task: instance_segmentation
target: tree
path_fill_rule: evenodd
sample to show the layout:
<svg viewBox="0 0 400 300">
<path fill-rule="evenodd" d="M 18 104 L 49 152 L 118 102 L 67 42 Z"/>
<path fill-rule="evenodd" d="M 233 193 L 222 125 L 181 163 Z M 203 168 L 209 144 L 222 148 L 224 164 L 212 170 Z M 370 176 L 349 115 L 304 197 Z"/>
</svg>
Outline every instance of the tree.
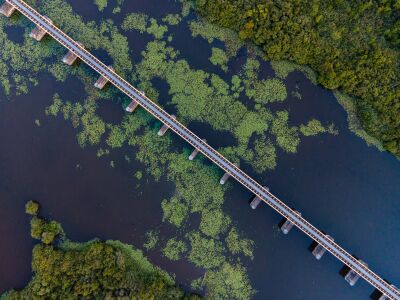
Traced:
<svg viewBox="0 0 400 300">
<path fill-rule="evenodd" d="M 27 202 L 25 206 L 25 212 L 30 215 L 35 216 L 38 214 L 39 210 L 39 204 L 35 201 L 31 200 Z"/>
</svg>

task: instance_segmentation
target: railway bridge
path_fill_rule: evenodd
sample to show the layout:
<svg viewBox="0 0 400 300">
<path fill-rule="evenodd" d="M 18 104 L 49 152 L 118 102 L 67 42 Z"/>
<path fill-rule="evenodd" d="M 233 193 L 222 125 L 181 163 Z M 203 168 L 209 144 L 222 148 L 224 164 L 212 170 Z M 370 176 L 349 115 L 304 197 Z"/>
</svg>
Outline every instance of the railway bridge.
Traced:
<svg viewBox="0 0 400 300">
<path fill-rule="evenodd" d="M 384 280 L 370 269 L 366 263 L 357 259 L 343 248 L 330 237 L 314 226 L 299 213 L 288 206 L 256 181 L 210 146 L 207 142 L 199 137 L 179 122 L 176 117 L 168 113 L 116 73 L 112 67 L 107 66 L 94 56 L 80 43 L 74 40 L 60 29 L 48 18 L 42 15 L 22 0 L 6 0 L 0 8 L 0 12 L 8 17 L 16 10 L 28 18 L 37 26 L 30 35 L 37 40 L 41 40 L 44 34 L 50 35 L 69 51 L 62 61 L 70 65 L 78 58 L 92 68 L 101 76 L 96 83 L 97 87 L 102 88 L 106 82 L 109 82 L 133 100 L 126 110 L 131 112 L 139 105 L 164 124 L 163 131 L 158 134 L 163 135 L 169 128 L 195 148 L 196 154 L 200 152 L 226 172 L 220 182 L 222 185 L 229 177 L 233 178 L 255 195 L 256 202 L 263 202 L 267 204 L 284 217 L 286 221 L 282 228 L 283 233 L 287 233 L 294 225 L 316 242 L 319 249 L 315 255 L 319 259 L 322 251 L 328 251 L 349 268 L 346 280 L 353 285 L 357 279 L 361 277 L 382 293 L 380 299 L 400 300 L 400 292 L 396 287 Z"/>
</svg>

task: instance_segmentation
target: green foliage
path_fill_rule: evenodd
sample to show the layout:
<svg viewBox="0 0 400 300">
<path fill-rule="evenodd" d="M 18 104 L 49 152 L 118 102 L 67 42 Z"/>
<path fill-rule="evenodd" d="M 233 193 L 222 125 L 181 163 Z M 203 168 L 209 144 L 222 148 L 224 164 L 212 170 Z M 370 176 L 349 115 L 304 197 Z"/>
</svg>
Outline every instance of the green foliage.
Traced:
<svg viewBox="0 0 400 300">
<path fill-rule="evenodd" d="M 173 197 L 169 200 L 164 199 L 161 204 L 163 212 L 163 221 L 167 221 L 172 224 L 179 228 L 180 227 L 182 226 L 188 215 L 189 211 L 188 206 L 177 197 Z"/>
<path fill-rule="evenodd" d="M 210 291 L 208 295 L 209 299 L 236 299 L 241 300 L 250 299 L 254 292 L 250 287 L 246 269 L 239 263 L 233 264 L 227 263 L 225 262 L 219 269 L 207 271 L 205 275 L 202 283 L 208 287 Z"/>
<path fill-rule="evenodd" d="M 25 206 L 25 212 L 30 215 L 35 216 L 38 214 L 39 210 L 39 203 L 38 203 L 35 201 L 31 200 L 27 202 Z"/>
<path fill-rule="evenodd" d="M 107 6 L 108 4 L 108 0 L 94 0 L 95 3 L 98 7 L 99 11 L 103 11 Z"/>
<path fill-rule="evenodd" d="M 174 26 L 178 25 L 181 21 L 182 18 L 181 18 L 179 14 L 168 14 L 161 20 L 169 25 Z"/>
<path fill-rule="evenodd" d="M 19 291 L 13 290 L 2 296 L 7 300 L 38 299 L 117 299 L 116 297 L 124 299 L 197 299 L 197 296 L 185 295 L 183 291 L 176 287 L 173 279 L 165 272 L 154 266 L 143 256 L 142 252 L 120 242 L 116 241 L 103 242 L 95 240 L 83 244 L 67 242 L 57 247 L 41 244 L 36 245 L 33 250 L 32 267 L 33 277 L 30 283 L 23 289 Z"/>
<path fill-rule="evenodd" d="M 254 166 L 254 170 L 258 173 L 261 173 L 266 171 L 275 169 L 277 164 L 276 159 L 276 150 L 275 146 L 271 142 L 271 141 L 263 137 L 258 139 L 254 143 L 254 155 L 252 158 L 252 165 Z"/>
<path fill-rule="evenodd" d="M 125 18 L 121 26 L 122 29 L 126 31 L 137 30 L 142 33 L 146 32 L 153 35 L 157 39 L 162 39 L 164 35 L 168 30 L 168 27 L 164 25 L 159 25 L 156 19 L 150 18 L 146 15 L 142 13 L 129 13 Z M 167 19 L 171 22 L 170 18 Z"/>
<path fill-rule="evenodd" d="M 254 243 L 253 241 L 248 239 L 240 238 L 238 233 L 236 229 L 232 228 L 226 238 L 226 242 L 229 250 L 232 254 L 237 254 L 242 253 L 247 256 L 253 259 L 253 251 Z"/>
<path fill-rule="evenodd" d="M 136 174 L 134 175 L 137 180 L 138 180 L 142 179 L 143 175 L 142 171 L 138 171 L 134 173 Z"/>
<path fill-rule="evenodd" d="M 400 59 L 399 37 L 400 27 L 398 1 L 321 1 L 293 0 L 284 2 L 277 0 L 261 3 L 256 0 L 196 0 L 196 7 L 200 13 L 212 22 L 235 30 L 242 39 L 250 39 L 263 50 L 267 58 L 274 60 L 289 60 L 302 65 L 309 65 L 316 71 L 318 82 L 328 89 L 337 89 L 361 100 L 355 102 L 355 110 L 366 132 L 381 141 L 386 149 L 396 155 L 400 156 L 400 113 L 398 102 L 400 95 Z M 273 63 L 279 77 L 286 77 L 294 68 L 288 64 L 279 66 Z"/>
<path fill-rule="evenodd" d="M 182 254 L 186 252 L 187 248 L 186 244 L 182 241 L 175 238 L 172 238 L 167 241 L 166 245 L 163 249 L 162 251 L 164 256 L 171 260 L 175 261 L 180 259 Z"/>
<path fill-rule="evenodd" d="M 210 239 L 203 237 L 200 233 L 196 232 L 188 233 L 188 237 L 190 241 L 191 249 L 189 253 L 189 259 L 198 267 L 204 268 L 208 269 L 217 267 L 221 265 L 225 261 L 223 253 L 224 249 L 222 243 L 214 239 Z"/>
<path fill-rule="evenodd" d="M 357 115 L 357 111 L 355 101 L 356 103 L 356 99 L 342 93 L 335 91 L 334 94 L 339 103 L 343 106 L 347 113 L 347 117 L 349 129 L 358 136 L 363 139 L 364 139 L 368 146 L 374 146 L 381 151 L 385 150 L 379 140 L 370 136 L 362 127 L 362 125 Z"/>
<path fill-rule="evenodd" d="M 84 43 L 85 48 L 90 49 L 104 49 L 113 59 L 113 68 L 124 75 L 127 72 L 132 70 L 132 65 L 129 53 L 129 48 L 127 38 L 119 32 L 116 26 L 115 27 L 111 21 L 105 21 L 98 25 L 94 22 L 85 23 L 80 16 L 77 16 L 73 11 L 71 6 L 66 1 L 60 0 L 53 0 L 49 1 L 43 1 L 38 4 L 40 11 L 50 17 L 53 21 L 56 24 L 75 39 Z M 44 46 L 38 45 L 39 48 Z M 103 0 L 100 2 L 104 4 Z M 52 54 L 54 54 L 54 49 Z"/>
<path fill-rule="evenodd" d="M 261 103 L 265 103 L 279 101 L 283 101 L 287 98 L 287 93 L 286 88 L 282 81 L 276 78 L 272 78 L 274 79 L 269 79 L 257 82 L 254 84 L 253 89 L 248 91 L 247 94 L 251 93 L 251 97 L 257 102 Z"/>
<path fill-rule="evenodd" d="M 163 38 L 165 33 L 168 31 L 168 27 L 164 25 L 158 25 L 157 20 L 153 18 L 151 18 L 150 21 L 150 25 L 147 29 L 147 33 L 154 35 L 155 38 L 157 39 L 161 39 Z"/>
<path fill-rule="evenodd" d="M 34 216 L 31 221 L 31 234 L 32 238 L 38 239 L 42 241 L 42 243 L 47 244 L 51 244 L 57 236 L 61 235 L 62 236 L 64 234 L 60 224 L 54 221 L 47 221 L 36 216 Z"/>
<path fill-rule="evenodd" d="M 210 43 L 211 43 L 216 39 L 221 41 L 225 43 L 227 51 L 227 56 L 230 57 L 234 56 L 243 45 L 243 44 L 237 36 L 232 30 L 226 29 L 219 27 L 207 22 L 199 21 L 192 21 L 189 23 L 189 27 L 192 33 L 192 36 L 195 37 L 200 36 L 205 39 Z"/>
<path fill-rule="evenodd" d="M 111 147 L 112 148 L 121 148 L 126 140 L 125 133 L 124 135 L 123 129 L 117 126 L 109 125 L 110 131 L 106 141 L 107 145 Z"/>
<path fill-rule="evenodd" d="M 146 241 L 143 246 L 148 250 L 150 250 L 154 249 L 157 244 L 159 240 L 159 232 L 154 230 L 151 230 L 146 233 Z"/>
<path fill-rule="evenodd" d="M 223 71 L 227 72 L 228 70 L 227 64 L 229 59 L 223 49 L 213 47 L 212 50 L 212 54 L 209 60 L 212 64 L 217 66 L 219 65 Z"/>
<path fill-rule="evenodd" d="M 275 135 L 277 143 L 284 151 L 288 152 L 293 153 L 297 152 L 297 146 L 299 145 L 300 141 L 297 127 L 289 127 L 288 120 L 289 116 L 287 111 L 280 111 L 276 113 L 276 117 L 272 123 L 272 133 Z"/>
<path fill-rule="evenodd" d="M 138 30 L 139 32 L 144 33 L 146 30 L 147 25 L 149 17 L 146 15 L 142 13 L 129 13 L 125 18 L 122 23 L 121 28 L 126 31 L 134 30 Z"/>
<path fill-rule="evenodd" d="M 322 124 L 321 123 L 321 122 L 315 119 L 311 119 L 306 125 L 301 125 L 299 131 L 305 136 L 313 136 L 317 135 L 321 133 L 325 133 L 326 131 L 326 130 Z"/>
<path fill-rule="evenodd" d="M 200 230 L 206 235 L 211 237 L 216 238 L 227 230 L 229 225 L 230 225 L 231 221 L 230 217 L 225 214 L 222 210 L 213 210 L 209 211 L 207 210 L 202 212 L 201 220 L 200 225 Z"/>
</svg>

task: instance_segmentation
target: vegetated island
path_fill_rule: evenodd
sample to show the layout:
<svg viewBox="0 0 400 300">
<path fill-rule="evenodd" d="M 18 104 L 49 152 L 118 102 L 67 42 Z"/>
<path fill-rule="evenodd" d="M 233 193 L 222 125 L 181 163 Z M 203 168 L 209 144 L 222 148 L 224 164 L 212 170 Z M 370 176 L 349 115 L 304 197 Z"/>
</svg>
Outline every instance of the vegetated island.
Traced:
<svg viewBox="0 0 400 300">
<path fill-rule="evenodd" d="M 276 0 L 269 1 L 247 0 L 194 0 L 199 13 L 210 21 L 218 25 L 234 29 L 242 39 L 252 41 L 261 47 L 268 59 L 276 60 L 287 59 L 299 64 L 309 65 L 318 73 L 318 83 L 329 89 L 339 90 L 353 96 L 357 114 L 365 130 L 372 136 L 380 140 L 385 149 L 400 157 L 400 13 L 400 2 L 396 0 L 379 1 L 347 0 L 330 0 L 326 1 L 292 0 L 288 1 Z"/>
<path fill-rule="evenodd" d="M 49 221 L 38 216 L 39 204 L 34 201 L 29 201 L 26 205 L 26 212 L 32 216 L 31 223 L 31 236 L 41 242 L 34 246 L 32 262 L 33 277 L 29 283 L 24 289 L 19 291 L 13 290 L 7 292 L 0 296 L 0 300 L 27 299 L 137 299 L 201 299 L 196 295 L 189 295 L 176 286 L 172 277 L 166 272 L 152 265 L 143 255 L 141 251 L 118 241 L 107 241 L 93 240 L 86 243 L 75 243 L 68 240 L 60 224 L 53 220 Z"/>
</svg>

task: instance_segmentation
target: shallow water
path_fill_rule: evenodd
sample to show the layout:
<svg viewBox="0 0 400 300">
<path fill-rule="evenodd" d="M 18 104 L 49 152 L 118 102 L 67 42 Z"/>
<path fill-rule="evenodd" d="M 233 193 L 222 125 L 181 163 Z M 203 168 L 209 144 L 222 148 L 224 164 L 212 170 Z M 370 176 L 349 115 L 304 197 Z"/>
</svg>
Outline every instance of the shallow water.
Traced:
<svg viewBox="0 0 400 300">
<path fill-rule="evenodd" d="M 40 84 L 26 96 L 19 96 L 0 102 L 0 285 L 0 293 L 12 287 L 21 288 L 29 281 L 32 241 L 29 236 L 29 221 L 24 212 L 24 203 L 30 199 L 39 199 L 43 207 L 42 214 L 61 222 L 68 236 L 73 240 L 84 241 L 96 237 L 103 239 L 116 239 L 141 247 L 146 230 L 158 228 L 163 236 L 171 234 L 167 225 L 159 222 L 162 218 L 160 202 L 173 194 L 174 186 L 162 178 L 159 183 L 145 176 L 139 181 L 132 174 L 144 167 L 134 161 L 128 165 L 123 156 L 134 156 L 133 150 L 124 148 L 100 159 L 96 157 L 96 148 L 81 149 L 76 141 L 74 129 L 61 118 L 49 118 L 44 115 L 44 108 L 49 105 L 55 92 L 69 100 L 83 99 L 84 87 L 78 79 L 70 78 L 64 83 L 58 83 L 47 75 L 40 75 Z M 390 155 L 369 147 L 347 129 L 346 114 L 331 93 L 313 84 L 297 71 L 286 79 L 289 97 L 284 103 L 274 105 L 273 109 L 289 109 L 292 124 L 298 124 L 312 117 L 328 122 L 333 121 L 340 132 L 339 136 L 324 135 L 317 138 L 303 139 L 295 156 L 278 152 L 278 168 L 274 171 L 259 175 L 254 173 L 247 165 L 242 166 L 259 181 L 269 186 L 272 192 L 291 206 L 301 211 L 308 220 L 331 235 L 346 249 L 368 262 L 372 269 L 385 278 L 400 286 L 397 276 L 400 268 L 400 203 L 400 162 Z M 367 299 L 374 290 L 361 279 L 355 287 L 350 287 L 339 273 L 342 265 L 328 253 L 320 261 L 316 261 L 308 250 L 312 241 L 295 228 L 285 237 L 276 226 L 282 218 L 270 208 L 262 204 L 255 212 L 247 205 L 252 195 L 237 183 L 226 197 L 225 208 L 239 228 L 256 243 L 255 260 L 248 264 L 250 278 L 257 292 L 254 299 Z M 209 47 L 207 42 L 199 38 L 185 42 L 190 36 L 189 30 L 179 27 L 175 31 L 174 44 L 194 68 L 202 67 L 209 72 L 215 71 L 215 67 L 208 63 Z M 177 281 L 187 287 L 191 279 L 201 275 L 201 271 L 183 261 L 176 263 L 163 258 L 158 251 L 151 251 L 149 255 L 152 262 L 176 274 Z M 125 1 L 123 11 L 142 11 L 156 17 L 179 10 L 175 2 L 155 1 Z M 227 146 L 234 141 L 230 135 L 214 133 L 208 125 L 193 123 L 189 125 L 198 135 L 207 137 L 212 146 Z M 109 122 L 118 122 L 122 116 L 120 105 L 109 102 L 100 102 L 98 113 Z M 95 19 L 100 16 L 92 3 L 73 0 L 74 9 L 88 19 Z M 146 36 L 128 34 L 134 57 L 147 44 Z M 303 97 L 301 100 L 289 96 L 297 83 Z M 117 25 L 121 21 L 121 15 L 111 15 L 111 8 L 106 8 L 104 16 L 113 17 Z M 273 75 L 269 64 L 264 64 L 263 76 Z M 185 144 L 176 137 L 177 148 Z M 156 83 L 162 98 L 164 88 Z M 40 120 L 41 126 L 34 125 L 35 119 Z M 115 161 L 115 168 L 110 167 L 110 160 Z"/>
</svg>

